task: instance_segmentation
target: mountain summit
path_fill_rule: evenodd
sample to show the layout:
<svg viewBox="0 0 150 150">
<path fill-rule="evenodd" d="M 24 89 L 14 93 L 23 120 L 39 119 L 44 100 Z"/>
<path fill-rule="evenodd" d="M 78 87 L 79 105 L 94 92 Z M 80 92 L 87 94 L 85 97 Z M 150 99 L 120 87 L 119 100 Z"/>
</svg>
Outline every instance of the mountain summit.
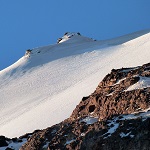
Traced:
<svg viewBox="0 0 150 150">
<path fill-rule="evenodd" d="M 72 111 L 84 96 L 90 95 L 98 85 L 99 81 L 103 79 L 105 75 L 109 73 L 112 68 L 117 68 L 139 66 L 148 62 L 150 58 L 149 48 L 150 46 L 150 34 L 148 30 L 134 33 L 120 37 L 108 40 L 96 41 L 90 38 L 85 37 L 76 33 L 66 33 L 57 44 L 34 48 L 27 51 L 26 55 L 21 58 L 15 63 L 0 72 L 0 102 L 1 106 L 0 111 L 0 134 L 10 137 L 14 137 L 22 135 L 28 132 L 32 132 L 36 129 L 42 129 L 60 122 L 67 118 L 71 115 Z"/>
<path fill-rule="evenodd" d="M 94 41 L 90 38 L 89 38 L 81 36 L 82 35 L 78 32 L 79 33 L 73 32 L 66 32 L 62 38 L 58 38 L 57 43 L 61 43 L 67 41 L 70 43 L 73 42 L 77 42 L 90 41 Z"/>
</svg>

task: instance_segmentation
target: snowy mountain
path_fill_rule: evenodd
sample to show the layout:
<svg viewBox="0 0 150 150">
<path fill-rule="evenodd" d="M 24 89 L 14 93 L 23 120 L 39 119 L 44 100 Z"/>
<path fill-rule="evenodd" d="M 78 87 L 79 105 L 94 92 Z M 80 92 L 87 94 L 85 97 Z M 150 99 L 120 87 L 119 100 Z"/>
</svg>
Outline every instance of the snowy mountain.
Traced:
<svg viewBox="0 0 150 150">
<path fill-rule="evenodd" d="M 142 65 L 149 62 L 150 58 L 149 48 L 150 46 L 150 30 L 147 30 L 134 33 L 120 37 L 108 40 L 98 41 L 82 36 L 76 33 L 66 33 L 58 42 L 58 44 L 35 48 L 27 51 L 25 55 L 15 63 L 9 67 L 1 71 L 0 72 L 0 102 L 1 106 L 0 111 L 0 134 L 10 137 L 14 137 L 22 135 L 28 132 L 32 132 L 36 129 L 42 129 L 60 122 L 69 117 L 73 110 L 83 97 L 88 95 L 95 90 L 98 84 L 103 78 L 113 68 L 132 67 Z"/>
</svg>

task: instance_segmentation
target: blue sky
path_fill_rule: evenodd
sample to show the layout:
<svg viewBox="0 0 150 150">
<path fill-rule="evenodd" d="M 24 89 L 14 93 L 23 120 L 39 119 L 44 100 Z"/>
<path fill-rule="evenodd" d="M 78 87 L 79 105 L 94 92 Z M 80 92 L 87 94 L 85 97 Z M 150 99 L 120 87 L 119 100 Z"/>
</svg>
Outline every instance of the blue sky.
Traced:
<svg viewBox="0 0 150 150">
<path fill-rule="evenodd" d="M 32 48 L 45 45 L 56 43 L 57 38 L 61 37 L 64 33 L 68 31 L 79 32 L 83 35 L 99 40 L 111 38 L 115 37 L 136 31 L 150 28 L 150 0 L 127 0 L 123 1 L 119 0 L 111 1 L 113 0 L 87 0 L 85 1 L 79 0 L 74 1 L 72 0 L 14 0 L 0 0 L 0 71 L 16 61 L 24 55 L 26 49 Z"/>
</svg>

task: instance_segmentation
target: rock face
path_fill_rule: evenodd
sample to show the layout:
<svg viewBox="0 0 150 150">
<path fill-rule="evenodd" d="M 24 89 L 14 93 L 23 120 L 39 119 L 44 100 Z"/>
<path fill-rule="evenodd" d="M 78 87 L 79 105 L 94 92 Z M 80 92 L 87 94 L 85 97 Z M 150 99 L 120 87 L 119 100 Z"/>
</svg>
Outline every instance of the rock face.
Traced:
<svg viewBox="0 0 150 150">
<path fill-rule="evenodd" d="M 18 150 L 23 144 L 27 142 L 27 138 L 29 138 L 30 134 L 27 134 L 18 138 L 14 138 L 10 139 L 11 138 L 7 138 L 4 136 L 0 136 L 0 150 Z"/>
<path fill-rule="evenodd" d="M 89 96 L 83 97 L 80 103 L 76 107 L 70 117 L 62 122 L 53 126 L 43 130 L 38 130 L 31 134 L 33 135 L 28 136 L 27 141 L 20 149 L 23 150 L 42 150 L 53 150 L 58 149 L 62 150 L 66 149 L 71 150 L 100 150 L 150 150 L 150 63 L 149 63 L 142 66 L 131 68 L 113 69 L 99 84 L 95 91 Z M 4 140 L 2 144 L 6 144 Z"/>
<path fill-rule="evenodd" d="M 84 117 L 90 115 L 92 112 L 92 115 L 99 118 L 99 120 L 105 120 L 114 116 L 114 115 L 125 114 L 129 114 L 134 112 L 138 110 L 143 110 L 147 108 L 150 104 L 150 94 L 149 96 L 150 88 L 142 87 L 140 88 L 142 89 L 129 90 L 131 86 L 139 82 L 142 77 L 143 77 L 150 80 L 150 73 L 149 69 L 150 64 L 146 64 L 141 67 L 133 68 L 119 69 L 115 70 L 113 69 L 110 74 L 106 75 L 106 76 L 96 89 L 93 94 L 86 98 L 83 98 L 79 105 L 76 108 L 73 112 L 70 118 L 74 120 L 80 117 Z M 144 82 L 146 81 L 141 81 Z"/>
</svg>

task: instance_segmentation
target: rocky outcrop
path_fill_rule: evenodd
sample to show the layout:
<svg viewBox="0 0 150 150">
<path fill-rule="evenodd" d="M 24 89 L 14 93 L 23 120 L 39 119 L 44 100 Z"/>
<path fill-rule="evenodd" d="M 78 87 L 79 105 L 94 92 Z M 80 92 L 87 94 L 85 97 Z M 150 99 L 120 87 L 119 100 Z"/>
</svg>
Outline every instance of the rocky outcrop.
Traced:
<svg viewBox="0 0 150 150">
<path fill-rule="evenodd" d="M 19 149 L 23 144 L 27 142 L 27 140 L 31 134 L 27 134 L 18 138 L 14 138 L 10 139 L 11 138 L 7 138 L 4 136 L 0 136 L 0 150 L 19 150 Z"/>
<path fill-rule="evenodd" d="M 28 140 L 21 148 L 21 150 L 26 150 L 30 149 L 34 150 L 41 149 L 46 149 L 51 150 L 58 149 L 79 150 L 77 149 L 86 150 L 100 150 L 98 149 L 105 150 L 115 149 L 120 150 L 146 150 L 150 149 L 150 110 L 150 89 L 149 85 L 150 73 L 150 63 L 142 66 L 141 67 L 131 68 L 113 69 L 100 83 L 94 92 L 90 96 L 84 97 L 79 104 L 75 109 L 69 118 L 62 122 L 49 128 L 39 131 L 33 134 Z M 139 87 L 137 85 L 142 83 L 142 81 L 145 83 Z M 149 83 L 143 81 L 144 79 Z"/>
<path fill-rule="evenodd" d="M 92 115 L 99 118 L 99 120 L 105 120 L 114 116 L 114 115 L 125 114 L 129 114 L 134 112 L 138 110 L 143 110 L 147 108 L 150 104 L 150 100 L 149 102 L 150 97 L 149 92 L 150 94 L 150 88 L 143 87 L 140 89 L 132 90 L 128 90 L 128 88 L 137 83 L 142 77 L 149 78 L 150 78 L 150 72 L 149 68 L 150 64 L 146 64 L 141 67 L 132 68 L 128 68 L 116 69 L 118 70 L 113 69 L 110 74 L 106 75 L 106 76 L 96 89 L 93 94 L 86 98 L 83 98 L 79 105 L 76 108 L 73 112 L 70 118 L 74 120 L 80 117 L 84 117 L 90 115 L 92 112 Z"/>
<path fill-rule="evenodd" d="M 57 44 L 61 43 L 63 41 L 61 40 L 65 40 L 69 39 L 74 36 L 81 36 L 81 35 L 78 31 L 77 33 L 75 32 L 67 32 L 63 34 L 65 35 L 64 36 L 60 38 L 57 39 Z"/>
<path fill-rule="evenodd" d="M 30 56 L 32 52 L 32 50 L 28 49 L 27 51 L 26 49 L 25 56 L 30 57 Z"/>
</svg>

